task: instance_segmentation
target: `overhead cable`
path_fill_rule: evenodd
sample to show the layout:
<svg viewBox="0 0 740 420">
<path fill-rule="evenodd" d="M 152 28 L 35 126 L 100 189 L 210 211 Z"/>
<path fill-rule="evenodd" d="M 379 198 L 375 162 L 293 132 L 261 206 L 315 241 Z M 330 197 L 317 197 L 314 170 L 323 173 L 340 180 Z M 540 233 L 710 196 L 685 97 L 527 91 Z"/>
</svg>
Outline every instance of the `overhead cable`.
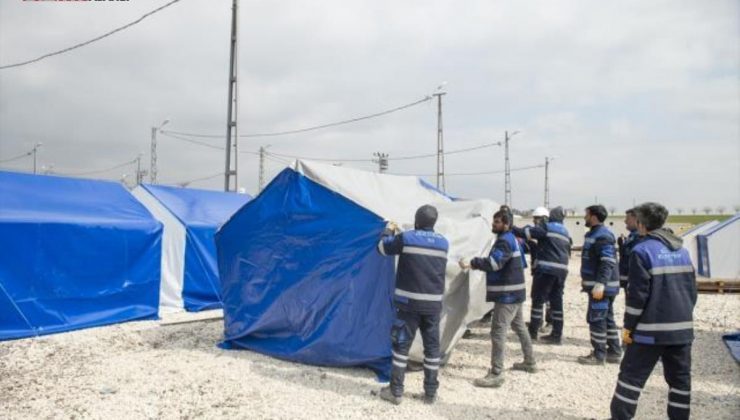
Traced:
<svg viewBox="0 0 740 420">
<path fill-rule="evenodd" d="M 431 100 L 431 95 L 411 103 L 387 110 L 371 114 L 330 123 L 323 124 L 309 127 L 283 131 L 274 132 L 242 134 L 238 137 L 252 138 L 259 137 L 270 137 L 301 133 L 342 125 L 378 117 L 406 109 Z M 163 130 L 160 132 L 199 138 L 224 138 L 224 135 L 214 134 L 191 133 L 167 130 Z"/>
<path fill-rule="evenodd" d="M 138 19 L 125 25 L 115 29 L 95 38 L 55 52 L 49 53 L 33 59 L 22 62 L 6 65 L 0 65 L 0 70 L 10 68 L 31 64 L 52 56 L 58 55 L 80 48 L 98 41 L 137 24 L 146 18 L 180 1 L 181 0 L 173 0 L 168 3 L 145 14 Z"/>
<path fill-rule="evenodd" d="M 20 159 L 24 157 L 29 156 L 33 154 L 33 151 L 30 151 L 14 157 L 1 160 L 0 159 L 0 163 L 4 163 L 9 162 Z"/>
</svg>

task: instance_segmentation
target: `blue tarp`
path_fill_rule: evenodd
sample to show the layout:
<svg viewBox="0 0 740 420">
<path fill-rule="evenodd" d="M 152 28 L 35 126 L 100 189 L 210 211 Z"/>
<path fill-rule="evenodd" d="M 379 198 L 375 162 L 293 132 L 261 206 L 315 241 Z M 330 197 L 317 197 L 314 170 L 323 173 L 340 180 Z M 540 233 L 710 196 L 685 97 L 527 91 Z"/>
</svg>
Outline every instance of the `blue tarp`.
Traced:
<svg viewBox="0 0 740 420">
<path fill-rule="evenodd" d="M 312 181 L 291 169 L 284 169 L 260 195 L 237 212 L 216 234 L 216 240 L 224 303 L 225 339 L 223 346 L 227 348 L 245 348 L 285 359 L 317 365 L 370 367 L 385 378 L 390 372 L 390 330 L 393 318 L 392 289 L 394 278 L 394 259 L 381 257 L 375 248 L 385 223 L 381 218 L 344 197 Z"/>
<path fill-rule="evenodd" d="M 160 266 L 160 244 L 162 227 L 130 193 L 118 183 L 15 173 L 0 171 L 0 340 L 19 338 L 140 319 L 156 318 L 158 309 Z"/>
<path fill-rule="evenodd" d="M 221 308 L 220 285 L 218 273 L 214 235 L 218 227 L 228 220 L 234 213 L 252 198 L 248 195 L 205 190 L 180 188 L 157 185 L 144 185 L 143 187 L 173 214 L 182 224 L 186 230 L 182 296 L 184 308 L 189 311 L 197 311 Z"/>
</svg>

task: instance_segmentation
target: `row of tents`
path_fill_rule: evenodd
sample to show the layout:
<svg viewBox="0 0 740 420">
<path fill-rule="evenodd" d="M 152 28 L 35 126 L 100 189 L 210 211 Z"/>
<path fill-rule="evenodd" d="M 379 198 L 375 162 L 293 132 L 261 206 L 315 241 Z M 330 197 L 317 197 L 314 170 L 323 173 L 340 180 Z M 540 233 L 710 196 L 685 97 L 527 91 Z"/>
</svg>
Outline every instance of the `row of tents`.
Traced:
<svg viewBox="0 0 740 420">
<path fill-rule="evenodd" d="M 451 241 L 442 322 L 441 348 L 447 358 L 470 321 L 480 318 L 490 307 L 484 303 L 485 283 L 481 272 L 463 273 L 455 263 L 461 256 L 484 255 L 493 243 L 489 219 L 499 204 L 489 200 L 456 200 L 415 177 L 386 175 L 302 161 L 281 172 L 253 201 L 246 195 L 143 184 L 131 192 L 112 182 L 0 172 L 0 341 L 135 320 L 152 319 L 169 310 L 197 311 L 224 308 L 224 348 L 249 348 L 281 358 L 320 365 L 369 367 L 383 374 L 390 370 L 390 331 L 395 260 L 378 254 L 375 247 L 386 220 L 394 220 L 407 229 L 412 228 L 414 211 L 423 204 L 434 204 L 441 214 L 436 228 Z M 737 216 L 697 236 L 699 271 L 715 277 L 730 271 L 730 278 L 738 278 L 738 235 L 734 234 L 734 250 L 727 246 L 728 233 L 740 226 Z M 419 340 L 412 346 L 411 359 L 422 359 Z"/>
</svg>

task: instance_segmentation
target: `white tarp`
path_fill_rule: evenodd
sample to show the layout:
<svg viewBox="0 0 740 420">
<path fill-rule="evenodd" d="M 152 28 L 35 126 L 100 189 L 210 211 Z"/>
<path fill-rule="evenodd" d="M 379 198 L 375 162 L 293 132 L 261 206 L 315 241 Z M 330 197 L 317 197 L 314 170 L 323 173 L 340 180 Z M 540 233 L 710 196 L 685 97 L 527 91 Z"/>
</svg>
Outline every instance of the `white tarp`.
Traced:
<svg viewBox="0 0 740 420">
<path fill-rule="evenodd" d="M 480 271 L 463 272 L 456 262 L 463 256 L 485 256 L 490 250 L 494 237 L 491 231 L 491 216 L 500 208 L 498 204 L 490 200 L 451 201 L 448 197 L 424 187 L 418 177 L 387 175 L 304 161 L 296 161 L 295 169 L 313 181 L 338 193 L 387 220 L 397 222 L 404 230 L 413 229 L 415 212 L 421 205 L 430 204 L 438 209 L 439 217 L 434 230 L 445 236 L 450 244 L 446 276 L 446 286 L 441 325 L 441 350 L 448 358 L 457 340 L 463 335 L 468 323 L 481 318 L 493 306 L 485 301 L 485 274 Z M 423 357 L 420 335 L 418 334 L 409 354 L 413 360 L 421 361 Z"/>
</svg>

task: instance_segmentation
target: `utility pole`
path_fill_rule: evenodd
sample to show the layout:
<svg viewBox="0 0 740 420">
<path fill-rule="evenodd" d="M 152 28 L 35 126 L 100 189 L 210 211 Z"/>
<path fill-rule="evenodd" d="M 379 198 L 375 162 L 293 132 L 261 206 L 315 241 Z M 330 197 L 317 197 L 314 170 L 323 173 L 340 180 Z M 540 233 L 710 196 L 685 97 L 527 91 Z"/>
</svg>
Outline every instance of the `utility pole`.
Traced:
<svg viewBox="0 0 740 420">
<path fill-rule="evenodd" d="M 238 191 L 238 138 L 237 129 L 238 107 L 237 62 L 238 48 L 237 50 L 238 6 L 238 0 L 233 0 L 232 5 L 232 16 L 230 42 L 230 53 L 228 101 L 226 141 L 225 182 L 224 187 L 224 191 Z M 233 180 L 233 190 L 232 187 L 232 178 Z M 232 152 L 233 154 L 233 163 L 232 160 Z"/>
<path fill-rule="evenodd" d="M 143 181 L 144 177 L 147 173 L 147 171 L 141 169 L 141 161 L 142 153 L 138 153 L 136 160 L 137 164 L 136 177 L 136 186 L 140 185 Z"/>
<path fill-rule="evenodd" d="M 383 173 L 386 172 L 389 166 L 388 161 L 388 153 L 377 152 L 372 155 L 378 159 L 373 159 L 373 162 L 378 164 L 379 166 L 379 173 Z"/>
<path fill-rule="evenodd" d="M 510 135 L 508 131 L 505 131 L 505 204 L 511 208 L 512 208 L 511 187 L 511 172 L 509 154 L 509 142 L 512 137 L 519 133 L 519 131 L 514 131 Z"/>
<path fill-rule="evenodd" d="M 437 144 L 437 170 L 436 187 L 444 193 L 446 189 L 444 171 L 444 157 L 443 136 L 442 113 L 442 96 L 446 94 L 446 92 L 440 90 L 444 85 L 444 83 L 438 87 L 438 91 L 432 95 L 438 98 L 438 115 Z"/>
<path fill-rule="evenodd" d="M 265 160 L 266 148 L 270 146 L 265 146 L 267 147 L 260 147 L 259 152 L 259 179 L 258 192 L 262 191 L 264 187 L 264 172 Z"/>
<path fill-rule="evenodd" d="M 168 118 L 161 123 L 159 127 L 151 127 L 151 143 L 150 166 L 150 184 L 157 184 L 157 150 L 156 136 L 158 131 L 161 131 L 162 127 L 171 121 Z"/>
<path fill-rule="evenodd" d="M 34 146 L 33 151 L 32 149 L 33 157 L 33 173 L 37 175 L 37 153 L 38 149 L 42 146 L 42 142 L 37 142 Z"/>
<path fill-rule="evenodd" d="M 544 207 L 549 209 L 549 165 L 552 160 L 554 160 L 554 158 L 550 158 L 546 157 L 545 160 L 545 180 L 544 203 Z"/>
</svg>

